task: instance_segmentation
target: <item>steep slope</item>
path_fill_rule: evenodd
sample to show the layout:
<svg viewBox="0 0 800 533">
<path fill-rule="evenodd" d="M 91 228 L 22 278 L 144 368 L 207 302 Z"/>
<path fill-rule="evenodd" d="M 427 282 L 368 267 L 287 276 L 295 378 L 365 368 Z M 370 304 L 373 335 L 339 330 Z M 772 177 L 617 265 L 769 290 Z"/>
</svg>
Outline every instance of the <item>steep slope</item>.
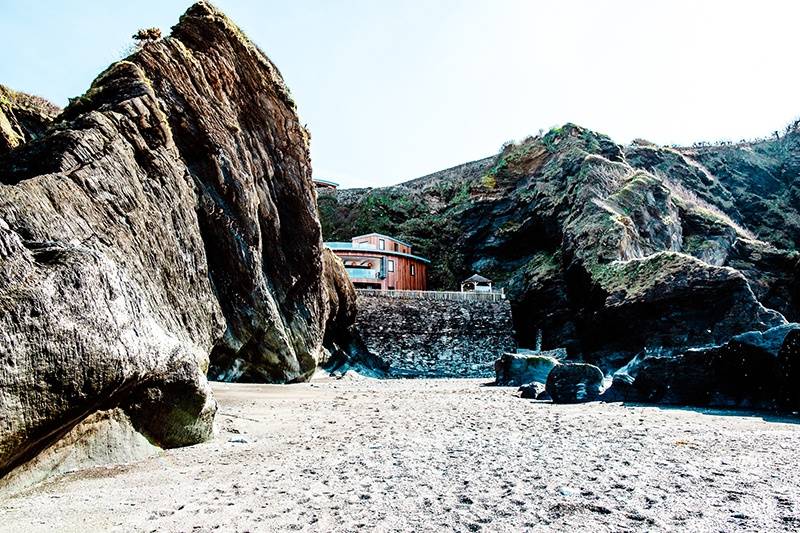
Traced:
<svg viewBox="0 0 800 533">
<path fill-rule="evenodd" d="M 582 357 L 610 369 L 620 366 L 644 348 L 673 349 L 724 342 L 742 331 L 766 329 L 798 317 L 798 255 L 794 250 L 791 224 L 784 224 L 798 212 L 796 158 L 797 131 L 780 140 L 782 157 L 770 161 L 770 173 L 780 176 L 780 182 L 763 201 L 786 202 L 782 220 L 748 218 L 751 195 L 761 194 L 757 185 L 749 183 L 747 157 L 728 155 L 730 177 L 718 178 L 687 152 L 640 143 L 624 148 L 605 136 L 571 124 L 505 147 L 494 159 L 477 162 L 440 180 L 417 180 L 389 188 L 324 193 L 319 202 L 325 237 L 347 238 L 362 224 L 373 224 L 371 230 L 394 234 L 420 247 L 434 261 L 433 287 L 453 290 L 459 281 L 476 270 L 507 287 L 513 303 L 517 334 L 522 345 L 531 345 L 541 329 L 545 348 L 567 346 L 572 357 Z M 771 146 L 757 149 L 769 155 L 779 150 Z"/>
<path fill-rule="evenodd" d="M 95 413 L 111 413 L 112 425 L 127 425 L 156 445 L 167 447 L 195 443 L 210 437 L 216 406 L 206 381 L 207 369 L 214 378 L 284 382 L 308 378 L 320 357 L 328 309 L 323 276 L 321 233 L 310 175 L 308 137 L 277 69 L 224 15 L 203 1 L 188 9 L 168 38 L 146 44 L 130 57 L 111 66 L 38 137 L 24 138 L 0 161 L 0 476 L 68 433 L 73 442 L 82 423 L 105 424 Z M 352 318 L 346 315 L 330 322 L 336 327 Z"/>
</svg>

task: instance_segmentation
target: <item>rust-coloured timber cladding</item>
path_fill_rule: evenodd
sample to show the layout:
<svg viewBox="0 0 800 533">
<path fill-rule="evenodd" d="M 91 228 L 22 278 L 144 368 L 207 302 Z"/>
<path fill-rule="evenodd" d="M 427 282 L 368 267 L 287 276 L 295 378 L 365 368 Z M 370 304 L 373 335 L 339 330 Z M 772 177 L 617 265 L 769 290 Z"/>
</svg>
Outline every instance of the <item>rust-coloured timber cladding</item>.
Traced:
<svg viewBox="0 0 800 533">
<path fill-rule="evenodd" d="M 386 290 L 427 290 L 427 273 L 428 259 L 413 255 L 411 245 L 397 239 L 381 234 L 374 233 L 355 237 L 349 242 L 335 242 L 325 243 L 342 259 L 355 288 Z"/>
</svg>

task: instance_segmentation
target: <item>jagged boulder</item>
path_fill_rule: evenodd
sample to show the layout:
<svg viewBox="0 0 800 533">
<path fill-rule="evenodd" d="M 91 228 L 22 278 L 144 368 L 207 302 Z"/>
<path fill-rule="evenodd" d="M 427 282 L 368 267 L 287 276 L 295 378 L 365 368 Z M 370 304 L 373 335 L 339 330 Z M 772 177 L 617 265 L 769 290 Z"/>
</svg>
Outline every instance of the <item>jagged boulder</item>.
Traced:
<svg viewBox="0 0 800 533">
<path fill-rule="evenodd" d="M 506 353 L 494 363 L 496 377 L 495 384 L 502 386 L 519 386 L 535 382 L 546 383 L 549 374 L 553 368 L 559 364 L 559 360 L 552 356 L 541 354 L 528 354 Z"/>
<path fill-rule="evenodd" d="M 600 398 L 603 388 L 604 376 L 601 370 L 593 365 L 582 363 L 567 363 L 555 367 L 548 375 L 546 386 L 546 391 L 555 403 L 578 403 L 594 401 Z"/>
<path fill-rule="evenodd" d="M 735 336 L 723 345 L 692 349 L 677 353 L 661 352 L 640 354 L 614 375 L 612 384 L 602 398 L 609 401 L 632 401 L 704 406 L 739 407 L 766 409 L 799 409 L 796 393 L 797 366 L 800 356 L 798 341 L 800 337 L 800 324 L 786 324 L 763 332 L 755 331 Z"/>
<path fill-rule="evenodd" d="M 284 382 L 306 379 L 313 372 L 321 353 L 326 316 L 321 237 L 310 170 L 307 132 L 299 122 L 294 104 L 275 66 L 224 15 L 203 1 L 191 6 L 167 38 L 145 44 L 131 56 L 112 65 L 44 131 L 0 156 L 0 391 L 0 476 L 26 461 L 98 412 L 116 410 L 114 418 L 163 448 L 191 444 L 209 438 L 216 407 L 206 380 L 207 369 L 214 378 Z M 348 320 L 347 304 L 339 301 L 332 328 Z"/>
</svg>

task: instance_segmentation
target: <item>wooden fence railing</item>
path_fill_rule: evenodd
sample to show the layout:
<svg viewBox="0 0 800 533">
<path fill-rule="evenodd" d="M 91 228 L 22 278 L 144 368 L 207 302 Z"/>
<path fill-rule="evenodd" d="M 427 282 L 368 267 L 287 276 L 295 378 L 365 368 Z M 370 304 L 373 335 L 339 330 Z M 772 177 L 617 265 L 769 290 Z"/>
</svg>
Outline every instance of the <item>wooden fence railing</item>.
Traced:
<svg viewBox="0 0 800 533">
<path fill-rule="evenodd" d="M 442 300 L 455 301 L 501 301 L 506 299 L 505 293 L 501 291 L 485 292 L 434 291 L 396 290 L 356 289 L 358 296 L 409 299 Z"/>
</svg>

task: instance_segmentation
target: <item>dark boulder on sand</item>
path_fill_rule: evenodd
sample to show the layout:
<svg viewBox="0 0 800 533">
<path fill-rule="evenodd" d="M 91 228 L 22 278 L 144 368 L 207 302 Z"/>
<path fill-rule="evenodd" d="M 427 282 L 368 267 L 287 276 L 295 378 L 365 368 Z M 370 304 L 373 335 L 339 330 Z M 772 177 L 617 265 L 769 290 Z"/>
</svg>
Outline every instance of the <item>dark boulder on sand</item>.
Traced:
<svg viewBox="0 0 800 533">
<path fill-rule="evenodd" d="M 552 398 L 546 390 L 546 384 L 538 382 L 533 382 L 528 384 L 524 385 L 519 388 L 520 398 L 525 399 L 549 400 Z"/>
<path fill-rule="evenodd" d="M 534 382 L 545 383 L 549 374 L 553 368 L 559 364 L 559 360 L 552 356 L 541 353 L 526 354 L 512 353 L 506 353 L 495 362 L 496 385 L 507 386 L 518 386 Z"/>
<path fill-rule="evenodd" d="M 609 401 L 631 401 L 700 406 L 735 407 L 762 409 L 798 409 L 797 381 L 800 358 L 800 324 L 789 324 L 770 329 L 764 332 L 749 332 L 736 336 L 722 345 L 687 350 L 677 353 L 642 353 L 614 375 L 612 384 L 602 398 Z"/>
<path fill-rule="evenodd" d="M 546 389 L 554 403 L 578 403 L 594 401 L 599 398 L 603 388 L 604 375 L 600 369 L 593 365 L 582 363 L 567 363 L 554 367 L 547 378 Z"/>
</svg>

